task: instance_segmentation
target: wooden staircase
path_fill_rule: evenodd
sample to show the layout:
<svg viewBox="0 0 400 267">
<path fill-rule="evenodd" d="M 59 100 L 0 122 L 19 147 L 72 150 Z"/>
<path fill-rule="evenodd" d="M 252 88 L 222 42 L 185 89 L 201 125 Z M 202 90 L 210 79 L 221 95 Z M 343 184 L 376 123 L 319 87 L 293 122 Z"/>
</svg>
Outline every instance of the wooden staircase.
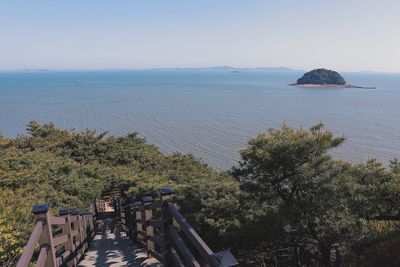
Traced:
<svg viewBox="0 0 400 267">
<path fill-rule="evenodd" d="M 17 267 L 29 267 L 34 261 L 36 266 L 52 267 L 65 266 L 69 267 L 110 266 L 162 266 L 225 267 L 238 266 L 238 262 L 228 250 L 214 253 L 195 231 L 185 218 L 174 205 L 172 201 L 173 190 L 169 188 L 161 188 L 159 192 L 159 197 L 156 201 L 149 195 L 140 200 L 122 207 L 120 195 L 113 195 L 113 212 L 109 207 L 110 203 L 101 199 L 96 199 L 88 211 L 84 212 L 61 209 L 58 216 L 51 216 L 48 205 L 35 205 L 32 210 L 36 218 L 34 228 L 22 255 L 18 262 Z"/>
</svg>

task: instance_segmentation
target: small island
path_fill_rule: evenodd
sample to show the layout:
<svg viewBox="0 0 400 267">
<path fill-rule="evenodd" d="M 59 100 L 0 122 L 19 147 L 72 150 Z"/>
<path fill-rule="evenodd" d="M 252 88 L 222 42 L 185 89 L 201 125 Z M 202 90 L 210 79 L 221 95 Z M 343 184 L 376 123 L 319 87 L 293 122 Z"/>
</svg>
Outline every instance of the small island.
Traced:
<svg viewBox="0 0 400 267">
<path fill-rule="evenodd" d="M 375 87 L 365 87 L 352 85 L 347 82 L 338 72 L 331 70 L 320 68 L 322 69 L 315 69 L 306 73 L 300 78 L 296 81 L 298 82 L 290 85 L 299 87 L 312 88 L 352 88 L 375 89 Z"/>
</svg>

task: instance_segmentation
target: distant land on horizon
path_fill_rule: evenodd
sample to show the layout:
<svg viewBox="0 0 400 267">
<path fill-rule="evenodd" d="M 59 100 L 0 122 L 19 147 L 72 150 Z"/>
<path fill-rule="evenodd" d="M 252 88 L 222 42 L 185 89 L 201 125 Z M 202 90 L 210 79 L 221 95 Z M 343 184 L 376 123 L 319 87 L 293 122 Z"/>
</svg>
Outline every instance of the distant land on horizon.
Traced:
<svg viewBox="0 0 400 267">
<path fill-rule="evenodd" d="M 293 69 L 291 68 L 282 66 L 278 67 L 246 67 L 240 68 L 242 67 L 222 66 L 214 66 L 210 67 L 190 67 L 162 68 L 150 68 L 145 70 L 207 70 L 230 71 L 247 71 L 251 70 L 268 71 L 303 71 L 301 70 Z"/>
<path fill-rule="evenodd" d="M 110 68 L 88 69 L 48 69 L 44 68 L 40 69 L 26 69 L 4 70 L 0 70 L 0 73 L 21 72 L 74 72 L 107 71 L 230 71 L 234 72 L 249 71 L 268 71 L 291 72 L 305 72 L 305 69 L 297 69 L 283 66 L 275 67 L 232 67 L 234 66 L 220 65 L 222 66 L 198 67 L 159 67 L 149 68 Z M 352 73 L 391 74 L 400 74 L 400 73 L 396 72 L 384 72 L 376 71 L 365 70 L 361 71 L 340 71 L 343 73 Z"/>
<path fill-rule="evenodd" d="M 207 71 L 211 70 L 220 71 L 250 71 L 254 70 L 263 71 L 304 71 L 299 69 L 294 69 L 287 67 L 282 66 L 278 67 L 236 67 L 228 66 L 220 65 L 222 66 L 200 67 L 165 67 L 143 68 L 110 68 L 88 69 L 44 69 L 46 68 L 38 69 L 27 69 L 5 70 L 0 70 L 0 72 L 56 72 L 63 71 L 67 72 L 84 71 L 169 71 L 173 70 L 186 71 L 186 70 L 191 71 Z"/>
</svg>

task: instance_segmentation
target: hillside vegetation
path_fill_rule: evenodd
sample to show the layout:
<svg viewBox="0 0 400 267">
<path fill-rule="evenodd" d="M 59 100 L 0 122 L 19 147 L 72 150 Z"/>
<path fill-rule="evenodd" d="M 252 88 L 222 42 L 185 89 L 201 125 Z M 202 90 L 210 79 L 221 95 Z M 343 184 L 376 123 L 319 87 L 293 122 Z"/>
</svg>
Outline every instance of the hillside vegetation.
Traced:
<svg viewBox="0 0 400 267">
<path fill-rule="evenodd" d="M 229 172 L 217 172 L 190 155 L 175 154 L 165 155 L 134 133 L 119 137 L 91 131 L 79 132 L 57 129 L 51 124 L 40 125 L 32 121 L 27 128 L 27 134 L 11 139 L 0 137 L 0 246 L 0 265 L 12 267 L 20 254 L 32 228 L 31 206 L 35 203 L 49 203 L 54 211 L 61 207 L 85 209 L 90 201 L 109 188 L 120 188 L 129 202 L 151 192 L 155 197 L 157 188 L 168 185 L 173 187 L 176 193 L 175 200 L 182 212 L 214 250 L 229 248 L 241 260 L 241 266 L 346 266 L 392 266 L 400 260 L 396 249 L 400 243 L 397 221 L 400 217 L 400 163 L 394 159 L 388 168 L 373 159 L 360 165 L 331 159 L 328 150 L 344 143 L 344 137 L 335 137 L 320 124 L 308 130 L 291 128 L 285 125 L 278 129 L 272 129 L 250 140 L 247 147 L 242 150 L 240 164 Z"/>
</svg>

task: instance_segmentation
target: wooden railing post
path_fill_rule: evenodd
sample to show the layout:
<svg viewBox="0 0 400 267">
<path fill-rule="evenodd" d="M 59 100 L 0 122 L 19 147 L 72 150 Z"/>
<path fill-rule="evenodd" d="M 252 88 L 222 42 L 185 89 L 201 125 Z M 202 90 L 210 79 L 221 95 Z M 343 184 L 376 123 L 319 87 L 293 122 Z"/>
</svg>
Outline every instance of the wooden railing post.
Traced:
<svg viewBox="0 0 400 267">
<path fill-rule="evenodd" d="M 173 266 L 173 261 L 172 263 L 171 258 L 169 255 L 171 252 L 171 241 L 169 237 L 168 232 L 169 226 L 173 225 L 172 217 L 171 216 L 168 211 L 168 203 L 172 201 L 172 198 L 173 192 L 172 188 L 166 187 L 165 188 L 161 188 L 159 191 L 161 203 L 161 229 L 163 241 L 164 245 L 162 249 L 162 254 L 165 262 L 163 263 L 165 267 L 168 267 Z"/>
<path fill-rule="evenodd" d="M 132 204 L 129 204 L 124 207 L 125 212 L 125 232 L 127 237 L 130 238 L 131 238 L 131 231 L 132 225 L 131 227 L 132 221 L 132 217 L 131 210 Z"/>
<path fill-rule="evenodd" d="M 141 205 L 136 207 L 135 215 L 136 219 L 136 238 L 137 242 L 147 246 L 146 235 L 145 229 L 143 229 L 143 223 L 144 219 L 143 217 L 143 213 L 144 205 L 143 207 L 141 202 L 140 201 Z"/>
<path fill-rule="evenodd" d="M 89 220 L 90 221 L 90 225 L 91 229 L 90 228 L 91 234 L 91 239 L 93 239 L 96 233 L 95 232 L 95 224 L 97 219 L 96 216 L 95 212 L 92 212 L 92 215 Z"/>
<path fill-rule="evenodd" d="M 75 237 L 76 239 L 75 251 L 76 255 L 76 261 L 78 262 L 84 254 L 83 244 L 83 238 L 82 219 L 80 215 L 80 211 L 78 210 L 73 210 L 69 212 L 72 214 L 70 215 L 76 216 L 76 220 L 74 223 L 74 230 L 78 231 Z M 77 248 L 80 247 L 79 249 Z"/>
<path fill-rule="evenodd" d="M 71 256 L 74 252 L 75 248 L 73 240 L 73 236 L 71 234 L 71 229 L 72 231 L 70 217 L 69 212 L 71 212 L 67 209 L 60 209 L 59 211 L 59 215 L 65 218 L 66 218 L 66 224 L 62 226 L 61 226 L 63 233 L 68 235 L 68 240 L 65 244 L 64 247 L 65 251 L 70 251 Z M 76 261 L 74 257 L 73 259 L 68 262 L 67 266 L 70 267 L 76 266 Z"/>
<path fill-rule="evenodd" d="M 80 227 L 79 222 L 80 218 L 79 211 L 75 210 L 69 210 L 68 213 L 70 225 L 71 233 L 71 238 L 73 245 L 74 250 L 72 251 L 74 255 L 70 256 L 74 258 L 73 260 L 76 264 L 78 262 L 81 256 L 81 252 L 80 254 L 81 249 L 79 248 L 81 245 Z"/>
<path fill-rule="evenodd" d="M 99 212 L 100 212 L 99 207 L 99 200 L 97 197 L 95 200 L 95 204 L 94 207 L 95 205 L 95 209 L 96 217 Z"/>
<path fill-rule="evenodd" d="M 145 209 L 145 218 L 146 224 L 145 222 L 147 241 L 147 245 L 148 257 L 150 258 L 153 256 L 148 252 L 150 251 L 154 251 L 155 248 L 154 243 L 151 238 L 154 236 L 154 231 L 153 227 L 151 223 L 152 217 L 152 209 L 151 205 L 153 202 L 153 198 L 150 196 L 146 196 L 142 198 L 142 199 Z"/>
<path fill-rule="evenodd" d="M 122 230 L 125 231 L 126 231 L 126 220 L 125 207 L 120 207 L 120 211 L 119 216 L 121 222 Z"/>
<path fill-rule="evenodd" d="M 82 220 L 82 228 L 83 248 L 82 246 L 83 253 L 85 253 L 88 247 L 88 243 L 89 241 L 88 237 L 89 235 L 87 230 L 88 224 L 88 218 L 85 211 L 80 213 Z"/>
<path fill-rule="evenodd" d="M 96 217 L 96 201 L 95 201 L 91 203 L 90 202 L 90 206 L 89 208 L 91 213 L 93 217 Z"/>
<path fill-rule="evenodd" d="M 137 216 L 137 208 L 141 206 L 143 204 L 139 201 L 137 201 L 132 204 L 132 206 L 133 206 L 131 211 L 132 215 L 132 236 L 135 242 L 137 243 L 139 242 L 138 235 L 137 220 L 139 219 Z"/>
<path fill-rule="evenodd" d="M 84 222 L 85 240 L 86 240 L 85 245 L 85 252 L 89 247 L 90 244 L 92 240 L 93 219 L 93 213 L 90 211 L 86 211 L 81 213 L 82 217 L 83 215 Z"/>
<path fill-rule="evenodd" d="M 136 202 L 134 203 L 132 203 L 125 206 L 125 211 L 126 229 L 126 234 L 130 239 L 134 238 L 133 234 L 135 233 L 135 228 L 136 224 L 134 207 Z"/>
<path fill-rule="evenodd" d="M 102 199 L 96 198 L 95 201 L 95 207 L 96 213 L 103 212 L 105 211 L 105 203 L 104 199 Z"/>
<path fill-rule="evenodd" d="M 46 247 L 47 249 L 47 255 L 46 260 L 44 266 L 47 267 L 52 267 L 56 266 L 56 258 L 54 245 L 53 240 L 52 228 L 50 222 L 49 206 L 48 204 L 44 204 L 42 205 L 34 205 L 32 209 L 32 212 L 35 216 L 36 221 L 42 221 L 44 225 L 44 228 L 39 240 L 39 243 L 41 247 Z"/>
<path fill-rule="evenodd" d="M 114 209 L 115 215 L 116 217 L 120 217 L 121 202 L 121 198 L 118 196 L 114 196 L 113 201 L 114 205 Z"/>
</svg>

